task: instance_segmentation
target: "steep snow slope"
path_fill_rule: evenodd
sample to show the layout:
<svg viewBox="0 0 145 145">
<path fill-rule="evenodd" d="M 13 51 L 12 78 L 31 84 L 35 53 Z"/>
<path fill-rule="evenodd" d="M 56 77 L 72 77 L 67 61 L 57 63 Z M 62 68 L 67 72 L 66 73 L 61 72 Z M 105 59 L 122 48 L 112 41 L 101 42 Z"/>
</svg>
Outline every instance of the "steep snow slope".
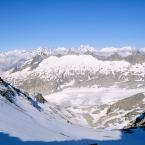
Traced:
<svg viewBox="0 0 145 145">
<path fill-rule="evenodd" d="M 72 124 L 72 123 L 65 119 L 54 106 L 50 106 L 52 105 L 47 103 L 43 104 L 36 104 L 39 102 L 37 102 L 19 90 L 8 84 L 2 80 L 0 82 L 0 105 L 1 109 L 0 114 L 0 132 L 7 133 L 11 135 L 19 138 L 25 141 L 57 141 L 72 140 L 89 139 L 98 140 L 102 140 L 109 139 L 105 136 L 110 135 L 111 139 L 119 139 L 120 137 L 120 133 L 119 131 L 104 131 L 100 130 L 96 131 L 92 129 L 87 128 Z"/>
</svg>

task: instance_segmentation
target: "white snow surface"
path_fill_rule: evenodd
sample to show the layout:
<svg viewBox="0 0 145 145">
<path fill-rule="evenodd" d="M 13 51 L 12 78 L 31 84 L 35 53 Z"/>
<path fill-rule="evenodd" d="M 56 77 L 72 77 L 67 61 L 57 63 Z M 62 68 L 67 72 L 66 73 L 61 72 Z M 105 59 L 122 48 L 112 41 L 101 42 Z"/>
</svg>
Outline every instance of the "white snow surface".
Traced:
<svg viewBox="0 0 145 145">
<path fill-rule="evenodd" d="M 90 88 L 87 87 L 83 88 L 84 87 L 78 88 L 68 88 L 63 90 L 63 91 L 45 96 L 45 99 L 54 104 L 58 105 L 63 108 L 64 108 L 69 111 L 73 114 L 71 118 L 73 122 L 86 126 L 90 127 L 91 126 L 94 128 L 98 128 L 117 129 L 121 129 L 128 125 L 130 122 L 130 120 L 125 120 L 123 116 L 128 113 L 127 112 L 126 110 L 114 110 L 114 112 L 118 113 L 117 115 L 110 117 L 107 118 L 103 121 L 98 124 L 99 125 L 93 126 L 92 124 L 98 122 L 101 117 L 106 117 L 108 108 L 106 105 L 110 106 L 120 100 L 130 97 L 139 93 L 143 93 L 145 92 L 145 88 L 139 89 L 122 89 L 115 86 L 114 87 L 106 88 L 98 88 L 95 86 Z M 117 118 L 121 118 L 123 122 L 121 123 L 115 122 L 117 123 L 110 123 L 109 126 L 106 126 L 105 123 L 110 120 Z M 84 116 L 85 114 L 91 119 L 92 123 L 87 121 L 85 117 Z M 136 119 L 136 116 L 132 117 L 132 121 Z M 99 106 L 102 106 L 102 108 L 98 109 Z M 107 108 L 103 107 L 103 106 L 104 104 Z M 132 110 L 128 110 L 129 113 Z"/>
<path fill-rule="evenodd" d="M 31 55 L 30 54 L 29 52 L 22 50 L 24 51 L 14 50 L 12 51 L 4 52 L 0 52 L 0 74 L 3 72 L 13 68 L 16 68 L 22 65 L 25 61 L 29 59 Z"/>
<path fill-rule="evenodd" d="M 118 131 L 100 130 L 95 130 L 68 123 L 68 122 L 59 115 L 59 113 L 54 112 L 49 108 L 49 104 L 43 105 L 40 106 L 43 108 L 43 111 L 39 111 L 35 108 L 27 101 L 22 97 L 21 97 L 17 99 L 17 105 L 21 106 L 20 107 L 16 106 L 15 105 L 8 102 L 3 98 L 0 95 L 0 110 L 1 108 L 0 115 L 0 132 L 8 133 L 12 136 L 17 137 L 24 141 L 54 141 L 75 140 L 87 139 L 100 140 L 108 140 L 107 136 L 109 135 L 112 141 L 113 140 L 120 139 L 121 135 L 122 134 Z"/>
<path fill-rule="evenodd" d="M 125 89 L 119 88 L 115 86 L 112 87 L 108 88 L 105 88 L 90 87 L 72 88 L 68 88 L 63 90 L 63 91 L 56 93 L 51 94 L 44 97 L 48 100 L 48 101 L 54 103 L 58 105 L 76 106 L 92 106 L 97 105 L 110 104 L 110 105 L 118 101 L 119 100 L 123 99 L 141 92 L 145 92 L 145 88 L 137 89 Z"/>
<path fill-rule="evenodd" d="M 136 64 L 132 65 L 128 62 L 123 60 L 121 61 L 104 61 L 98 60 L 92 56 L 90 55 L 65 55 L 61 57 L 53 56 L 51 56 L 43 60 L 35 69 L 31 69 L 30 67 L 27 67 L 21 70 L 22 71 L 17 71 L 13 73 L 9 72 L 9 71 L 3 74 L 5 78 L 7 78 L 10 80 L 20 79 L 22 80 L 27 79 L 29 75 L 33 76 L 37 76 L 40 78 L 48 80 L 55 80 L 57 76 L 59 76 L 63 74 L 64 76 L 73 75 L 74 75 L 74 73 L 82 75 L 86 73 L 84 72 L 91 72 L 89 73 L 96 75 L 94 74 L 99 73 L 105 75 L 110 75 L 108 74 L 114 75 L 115 78 L 116 73 L 119 73 L 124 77 L 129 74 L 133 75 L 137 75 L 139 77 L 144 77 L 145 73 L 145 63 L 140 64 Z M 85 78 L 88 79 L 90 78 Z"/>
<path fill-rule="evenodd" d="M 35 56 L 39 55 L 44 56 L 42 55 L 53 56 L 59 54 L 63 55 L 61 56 L 68 55 L 68 57 L 61 57 L 61 58 L 56 60 L 56 61 L 60 61 L 60 63 L 57 62 L 59 66 L 61 63 L 64 64 L 63 61 L 67 62 L 67 64 L 71 65 L 72 62 L 76 63 L 76 65 L 81 63 L 85 63 L 83 66 L 86 66 L 86 61 L 87 59 L 89 62 L 88 68 L 90 67 L 90 63 L 92 63 L 91 67 L 95 67 L 93 66 L 96 65 L 101 69 L 105 67 L 109 68 L 110 70 L 110 66 L 115 68 L 116 70 L 116 62 L 106 62 L 103 66 L 104 61 L 98 61 L 94 58 L 89 56 L 88 57 L 84 55 L 88 52 L 95 54 L 93 55 L 102 56 L 109 56 L 115 53 L 117 53 L 121 56 L 125 57 L 132 54 L 134 52 L 138 51 L 144 53 L 144 48 L 140 49 L 134 48 L 130 46 L 121 47 L 121 48 L 112 47 L 108 47 L 100 49 L 97 49 L 89 45 L 80 45 L 80 47 L 74 48 L 68 48 L 60 47 L 56 48 L 40 47 L 31 51 L 27 51 L 23 50 L 24 51 L 17 50 L 4 52 L 0 52 L 0 72 L 9 70 L 12 68 L 21 66 L 24 63 Z M 123 65 L 122 67 L 126 68 L 129 64 L 126 62 L 122 62 L 121 60 L 120 64 L 118 61 L 118 66 Z M 80 57 L 74 56 L 70 57 L 69 52 L 74 52 L 73 54 L 81 55 Z M 86 57 L 82 59 L 82 55 Z M 53 57 L 54 61 L 57 58 Z M 96 61 L 92 62 L 94 60 Z M 69 56 L 69 60 L 68 58 Z M 78 60 L 78 64 L 77 62 Z"/>
</svg>

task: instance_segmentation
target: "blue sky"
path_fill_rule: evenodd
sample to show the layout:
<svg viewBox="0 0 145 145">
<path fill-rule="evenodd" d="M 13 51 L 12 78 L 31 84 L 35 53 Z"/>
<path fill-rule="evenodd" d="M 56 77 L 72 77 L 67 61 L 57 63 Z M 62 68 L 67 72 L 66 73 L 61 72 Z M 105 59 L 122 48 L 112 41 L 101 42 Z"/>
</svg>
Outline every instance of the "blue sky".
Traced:
<svg viewBox="0 0 145 145">
<path fill-rule="evenodd" d="M 120 47 L 128 45 L 135 47 L 145 47 L 145 0 L 0 0 L 0 50 L 23 49 L 28 49 L 46 45 L 52 47 L 58 47 L 56 46 L 65 47 L 73 47 L 78 46 L 81 44 L 89 44 L 94 46 L 100 48 L 108 46 Z"/>
</svg>

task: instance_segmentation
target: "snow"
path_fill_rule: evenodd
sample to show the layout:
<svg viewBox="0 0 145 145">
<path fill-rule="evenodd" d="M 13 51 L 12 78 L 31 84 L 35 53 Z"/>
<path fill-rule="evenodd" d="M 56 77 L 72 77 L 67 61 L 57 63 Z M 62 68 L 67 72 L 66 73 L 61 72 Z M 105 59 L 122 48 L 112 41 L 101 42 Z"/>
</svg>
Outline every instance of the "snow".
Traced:
<svg viewBox="0 0 145 145">
<path fill-rule="evenodd" d="M 27 114 L 29 110 L 22 111 L 15 106 L 6 103 L 1 100 L 0 101 L 0 105 L 1 109 L 0 116 L 0 142 L 4 143 L 5 145 L 9 145 L 13 144 L 17 145 L 22 144 L 32 144 L 47 145 L 45 144 L 56 145 L 76 145 L 74 144 L 83 145 L 97 144 L 102 145 L 135 145 L 139 144 L 140 145 L 144 145 L 145 139 L 145 137 L 144 130 L 140 128 L 136 129 L 132 129 L 124 131 L 118 130 L 105 130 L 99 129 L 95 130 L 83 127 L 76 126 L 74 125 L 68 124 L 64 122 L 58 117 L 52 120 L 53 119 L 48 119 L 49 115 L 45 115 L 41 112 L 34 111 L 33 113 Z M 2 133 L 6 133 L 10 135 L 11 136 L 8 136 Z M 37 114 L 32 114 L 35 112 Z"/>
<path fill-rule="evenodd" d="M 76 88 L 72 88 L 75 83 L 75 79 L 61 85 L 62 91 L 49 95 L 44 97 L 49 101 L 45 105 L 29 101 L 22 96 L 15 96 L 14 100 L 15 104 L 10 103 L 1 96 L 0 97 L 0 140 L 1 138 L 1 133 L 7 133 L 12 137 L 16 137 L 24 141 L 40 141 L 44 142 L 63 141 L 73 141 L 71 140 L 79 141 L 88 139 L 91 140 L 96 140 L 100 145 L 107 144 L 115 144 L 115 140 L 119 144 L 123 145 L 128 144 L 134 145 L 139 144 L 144 144 L 141 142 L 144 138 L 144 132 L 140 129 L 135 130 L 133 134 L 130 135 L 118 130 L 112 130 L 94 129 L 86 127 L 86 120 L 79 114 L 84 113 L 88 113 L 93 118 L 92 122 L 95 123 L 98 119 L 106 114 L 107 108 L 101 109 L 99 114 L 93 114 L 99 105 L 110 105 L 120 100 L 141 92 L 145 92 L 145 89 L 122 89 L 115 86 L 104 88 L 105 87 L 99 88 L 97 86 Z M 110 74 L 114 75 L 118 72 L 125 76 L 129 73 L 144 77 L 145 67 L 145 63 L 132 65 L 126 61 L 103 61 L 97 59 L 91 55 L 85 55 L 86 52 L 91 52 L 95 54 L 100 54 L 105 53 L 108 55 L 116 53 L 124 57 L 131 55 L 134 48 L 129 47 L 117 48 L 107 48 L 97 51 L 94 47 L 87 45 L 86 46 L 82 45 L 76 51 L 73 47 L 71 50 L 79 54 L 68 55 L 69 50 L 65 48 L 50 49 L 46 48 L 39 48 L 36 50 L 31 52 L 21 51 L 17 51 L 4 53 L 0 53 L 0 71 L 5 71 L 15 67 L 22 66 L 22 63 L 32 61 L 32 57 L 36 55 L 48 55 L 49 57 L 45 59 L 33 70 L 31 70 L 30 66 L 20 71 L 11 74 L 8 72 L 4 75 L 13 79 L 19 78 L 22 82 L 31 75 L 37 76 L 41 78 L 53 80 L 62 74 L 67 75 L 72 75 L 72 69 L 75 73 L 84 74 L 88 71 L 93 74 L 100 73 L 105 75 Z M 129 123 L 128 119 L 121 124 L 117 123 L 113 124 L 117 128 L 121 128 Z M 120 118 L 126 112 L 123 110 L 118 110 L 123 113 L 114 117 L 110 117 L 107 121 L 116 117 Z M 60 57 L 54 56 L 49 56 L 55 53 L 64 55 Z M 74 112 L 77 116 L 76 118 L 70 119 Z M 139 78 L 135 81 L 143 81 L 143 78 Z M 0 90 L 6 89 L 4 86 L 0 86 Z M 78 119 L 79 123 L 74 121 Z M 10 87 L 14 92 L 14 90 Z"/>
<path fill-rule="evenodd" d="M 126 126 L 130 123 L 130 120 L 125 120 L 124 116 L 134 110 L 114 110 L 117 114 L 111 117 L 112 116 L 102 119 L 105 121 L 101 121 L 98 125 L 94 125 L 100 120 L 100 118 L 107 116 L 107 113 L 109 106 L 113 104 L 122 99 L 130 97 L 139 93 L 145 92 L 145 89 L 122 89 L 115 86 L 114 87 L 106 88 L 99 88 L 95 87 L 87 88 L 89 87 L 73 88 L 68 88 L 63 90 L 59 92 L 44 96 L 47 101 L 59 106 L 65 109 L 69 112 L 71 112 L 71 114 L 69 118 L 71 118 L 71 121 L 77 124 L 78 124 L 89 127 L 98 128 L 116 129 L 120 129 L 125 127 Z M 116 123 L 110 123 L 108 127 L 105 125 L 107 121 L 115 119 L 119 119 L 120 117 L 122 121 L 122 123 L 120 123 L 116 121 Z M 84 116 L 85 113 L 91 120 L 88 122 L 86 118 Z M 133 119 L 131 120 L 135 120 L 135 116 L 131 118 Z"/>
<path fill-rule="evenodd" d="M 89 87 L 73 88 L 68 88 L 61 91 L 57 93 L 55 93 L 45 96 L 45 98 L 49 101 L 58 105 L 76 106 L 89 106 L 105 104 L 112 104 L 118 101 L 119 100 L 123 99 L 141 92 L 145 92 L 145 89 L 125 89 L 119 88 L 115 86 L 108 88 L 102 88 L 93 87 L 87 88 Z"/>
<path fill-rule="evenodd" d="M 143 99 L 144 104 L 145 103 L 145 99 Z"/>
<path fill-rule="evenodd" d="M 59 58 L 55 56 L 51 56 L 46 59 L 43 60 L 36 69 L 29 71 L 29 68 L 26 68 L 21 71 L 20 71 L 13 73 L 5 73 L 5 77 L 8 78 L 16 79 L 20 78 L 22 79 L 26 78 L 30 75 L 36 75 L 42 78 L 49 80 L 55 80 L 55 77 L 64 74 L 64 76 L 70 75 L 74 73 L 81 74 L 81 75 L 86 73 L 84 72 L 90 72 L 91 74 L 95 74 L 99 72 L 99 73 L 104 74 L 114 74 L 117 72 L 124 73 L 129 71 L 130 65 L 128 62 L 124 61 L 102 61 L 98 60 L 92 56 L 90 55 L 66 55 Z"/>
<path fill-rule="evenodd" d="M 23 98 L 20 98 L 17 102 L 17 103 L 20 107 L 15 106 L 15 105 L 5 101 L 4 99 L 0 97 L 0 109 L 1 107 L 0 116 L 0 132 L 8 133 L 12 136 L 17 137 L 24 141 L 59 141 L 70 140 L 91 139 L 103 140 L 107 139 L 106 135 L 110 135 L 112 139 L 119 139 L 120 137 L 120 132 L 118 131 L 105 131 L 99 130 L 95 131 L 95 130 L 67 123 L 67 121 L 62 118 L 57 114 L 53 112 L 48 112 L 47 108 L 46 111 L 44 106 L 43 106 L 44 111 L 39 111 L 35 108 L 27 101 Z M 50 117 L 53 116 L 53 118 Z"/>
<path fill-rule="evenodd" d="M 4 52 L 0 53 L 0 73 L 4 71 L 6 71 L 12 68 L 18 67 L 23 64 L 26 60 L 30 58 L 30 53 L 26 51 L 22 50 L 21 51 L 17 50 L 13 50 L 13 51 Z"/>
<path fill-rule="evenodd" d="M 78 55 L 80 56 L 74 55 L 65 55 L 65 56 L 58 58 L 54 56 L 52 56 L 47 59 L 46 59 L 41 63 L 36 71 L 42 71 L 42 70 L 46 72 L 50 72 L 49 68 L 50 69 L 54 70 L 57 69 L 63 71 L 69 72 L 69 70 L 76 70 L 74 71 L 81 70 L 92 70 L 94 73 L 98 71 L 102 68 L 102 72 L 106 73 L 107 70 L 111 70 L 113 69 L 115 70 L 112 70 L 117 72 L 123 70 L 121 71 L 127 70 L 128 66 L 129 68 L 129 63 L 124 61 L 119 61 L 121 62 L 116 61 L 112 62 L 106 61 L 107 62 L 100 61 L 94 58 L 93 56 L 89 55 Z"/>
<path fill-rule="evenodd" d="M 69 52 L 72 52 L 72 54 L 77 55 L 75 54 L 83 55 L 87 52 L 90 52 L 94 54 L 94 55 L 103 56 L 109 56 L 116 53 L 123 57 L 128 57 L 126 56 L 133 54 L 131 53 L 136 52 L 138 51 L 144 53 L 144 49 L 143 48 L 141 49 L 134 48 L 130 46 L 121 47 L 121 48 L 112 47 L 108 47 L 100 49 L 97 49 L 89 45 L 80 45 L 79 47 L 75 48 L 68 48 L 60 47 L 56 48 L 40 47 L 31 51 L 27 51 L 23 50 L 22 51 L 18 50 L 4 52 L 0 52 L 0 72 L 2 71 L 6 71 L 11 69 L 12 68 L 21 66 L 24 63 L 28 60 L 38 55 L 44 56 L 42 55 L 48 56 L 52 56 L 60 54 L 63 56 L 65 55 L 69 55 Z M 5 60 L 7 60 L 7 63 L 5 63 Z M 75 59 L 75 57 L 73 58 Z M 75 62 L 77 61 L 73 61 Z M 80 58 L 81 60 L 81 57 Z M 66 61 L 67 63 L 67 60 Z"/>
<path fill-rule="evenodd" d="M 14 93 L 8 94 L 12 96 L 8 96 L 13 100 L 12 103 L 5 98 L 5 96 L 0 96 L 0 132 L 9 134 L 10 136 L 17 137 L 22 140 L 25 141 L 56 141 L 75 140 L 88 139 L 95 140 L 95 139 L 99 140 L 103 140 L 107 139 L 107 135 L 111 133 L 112 139 L 116 139 L 120 138 L 120 132 L 118 131 L 109 131 L 97 130 L 97 131 L 93 129 L 85 127 L 82 127 L 76 124 L 71 123 L 61 111 L 57 106 L 50 103 L 41 104 L 33 100 L 34 99 L 24 95 L 24 94 L 5 82 L 1 82 L 0 86 L 3 92 L 4 92 L 8 90 L 13 92 Z M 3 86 L 7 87 L 5 88 L 1 86 Z"/>
<path fill-rule="evenodd" d="M 9 79 L 10 80 L 20 79 L 24 81 L 27 78 L 31 75 L 32 76 L 37 76 L 40 78 L 50 80 L 54 80 L 62 75 L 65 77 L 74 75 L 76 74 L 81 75 L 85 75 L 85 73 L 89 72 L 91 75 L 96 76 L 97 76 L 97 74 L 109 75 L 113 75 L 115 77 L 118 72 L 120 75 L 120 77 L 122 77 L 126 78 L 128 74 L 132 75 L 136 75 L 139 77 L 144 77 L 145 65 L 145 63 L 132 65 L 129 62 L 125 61 L 104 61 L 98 60 L 92 56 L 90 55 L 65 55 L 61 57 L 51 56 L 43 60 L 38 66 L 38 67 L 32 70 L 30 67 L 25 68 L 20 71 L 13 73 L 8 72 L 4 74 L 4 77 Z M 88 79 L 89 81 L 89 78 L 85 78 Z"/>
<path fill-rule="evenodd" d="M 144 141 L 144 133 L 142 129 L 133 129 L 130 131 L 134 132 L 130 134 L 120 130 L 112 130 L 96 129 L 96 130 L 89 128 L 83 127 L 73 124 L 69 123 L 60 116 L 58 112 L 57 113 L 52 111 L 53 110 L 47 109 L 52 105 L 47 104 L 43 105 L 42 103 L 41 106 L 44 110 L 40 112 L 36 109 L 27 101 L 22 97 L 18 98 L 17 103 L 21 107 L 15 106 L 15 105 L 8 102 L 3 98 L 0 95 L 0 109 L 1 107 L 0 116 L 0 141 L 1 141 L 7 145 L 13 144 L 17 145 L 29 142 L 31 144 L 39 143 L 41 145 L 48 143 L 46 144 L 65 144 L 69 145 L 74 144 L 84 144 L 89 145 L 92 143 L 99 143 L 99 145 L 120 145 L 127 145 L 129 144 L 134 145 L 138 144 L 143 145 Z M 10 135 L 10 136 L 5 135 L 6 133 Z M 14 139 L 13 141 L 13 137 L 17 137 Z"/>
<path fill-rule="evenodd" d="M 122 78 L 126 81 L 131 76 L 135 75 L 139 78 L 136 79 L 142 79 L 143 76 L 144 78 L 145 67 L 145 63 L 139 64 L 140 63 L 134 64 L 132 64 L 124 60 L 116 61 L 107 61 L 99 60 L 92 56 L 93 55 L 78 54 L 80 55 L 73 54 L 69 55 L 69 54 L 65 55 L 65 54 L 60 57 L 54 56 L 53 55 L 52 51 L 57 51 L 55 50 L 44 48 L 40 48 L 36 50 L 31 52 L 31 55 L 26 55 L 27 57 L 29 56 L 29 59 L 24 59 L 25 57 L 20 56 L 20 60 L 26 60 L 21 62 L 16 59 L 17 63 L 16 64 L 14 60 L 14 64 L 13 66 L 9 61 L 8 66 L 9 64 L 8 68 L 12 68 L 17 65 L 21 67 L 30 62 L 33 61 L 32 56 L 37 55 L 43 55 L 42 53 L 46 54 L 48 57 L 44 59 L 43 60 L 36 68 L 32 69 L 31 70 L 31 66 L 22 69 L 22 70 L 11 73 L 12 71 L 8 69 L 10 71 L 8 71 L 3 74 L 4 78 L 6 78 L 10 81 L 18 80 L 23 81 L 30 77 L 31 76 L 37 76 L 41 79 L 44 79 L 48 81 L 52 81 L 58 79 L 56 78 L 61 78 L 61 76 L 66 77 L 78 75 L 85 76 L 88 72 L 88 78 L 86 78 L 86 80 L 90 80 L 89 75 L 93 77 L 99 77 L 100 73 L 102 75 L 113 75 L 113 78 Z M 119 49 L 115 48 L 115 51 L 119 51 L 120 53 L 124 53 L 125 49 L 130 52 L 132 52 L 132 48 L 128 47 L 124 47 L 126 48 L 121 48 Z M 5 64 L 2 58 L 0 58 L 0 70 L 4 70 Z M 58 51 L 67 51 L 63 48 L 58 48 L 57 52 Z M 105 53 L 106 49 L 101 51 L 99 52 L 104 53 Z M 12 61 L 13 60 L 10 56 L 10 61 Z M 83 46 L 82 46 L 82 48 L 87 48 Z M 23 64 L 22 66 L 22 62 L 26 62 Z M 5 61 L 6 57 L 4 57 Z"/>
<path fill-rule="evenodd" d="M 80 45 L 80 46 L 77 51 L 80 53 L 81 51 L 81 53 L 85 53 L 89 51 L 90 52 L 97 52 L 97 49 L 89 45 Z"/>
<path fill-rule="evenodd" d="M 108 56 L 113 54 L 116 53 L 123 57 L 126 57 L 132 54 L 132 52 L 137 51 L 137 49 L 130 46 L 125 46 L 120 48 L 112 47 L 108 47 L 100 49 L 100 52 L 107 54 L 106 53 L 108 54 Z"/>
</svg>

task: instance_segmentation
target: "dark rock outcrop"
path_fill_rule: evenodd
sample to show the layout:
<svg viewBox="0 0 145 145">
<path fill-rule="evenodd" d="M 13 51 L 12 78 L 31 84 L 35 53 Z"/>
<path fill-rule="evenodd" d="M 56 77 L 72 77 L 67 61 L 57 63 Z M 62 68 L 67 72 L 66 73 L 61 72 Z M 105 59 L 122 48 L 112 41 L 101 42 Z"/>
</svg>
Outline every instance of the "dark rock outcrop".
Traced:
<svg viewBox="0 0 145 145">
<path fill-rule="evenodd" d="M 38 94 L 33 97 L 37 100 L 35 101 L 39 101 L 37 102 L 41 103 L 45 104 L 43 103 L 47 102 L 42 95 L 43 94 L 38 93 Z"/>
</svg>

